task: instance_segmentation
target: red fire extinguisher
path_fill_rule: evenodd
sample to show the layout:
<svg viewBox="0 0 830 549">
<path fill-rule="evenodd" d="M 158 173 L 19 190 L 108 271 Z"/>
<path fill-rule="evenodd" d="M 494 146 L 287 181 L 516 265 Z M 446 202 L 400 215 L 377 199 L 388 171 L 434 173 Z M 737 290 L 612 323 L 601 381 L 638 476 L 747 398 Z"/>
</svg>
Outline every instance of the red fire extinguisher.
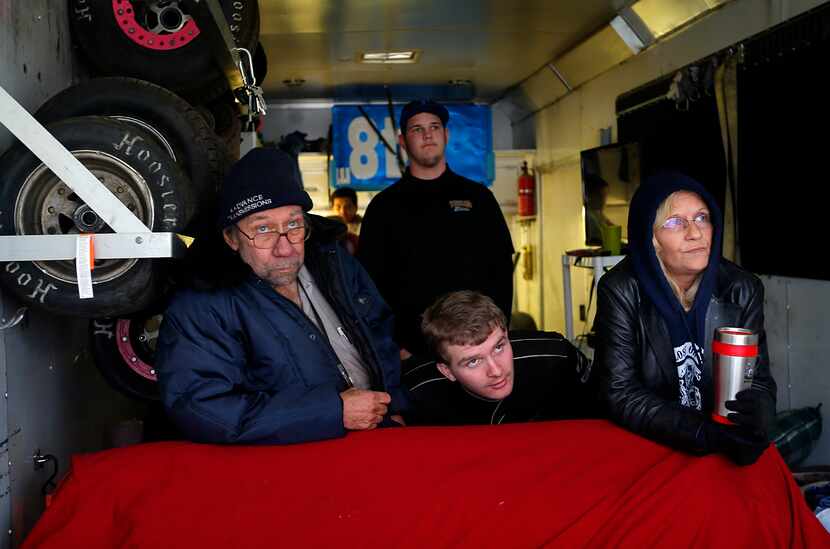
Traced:
<svg viewBox="0 0 830 549">
<path fill-rule="evenodd" d="M 535 202 L 535 179 L 528 171 L 527 162 L 523 162 L 522 168 L 522 172 L 518 180 L 518 214 L 521 216 L 530 216 L 535 215 L 536 211 Z"/>
</svg>

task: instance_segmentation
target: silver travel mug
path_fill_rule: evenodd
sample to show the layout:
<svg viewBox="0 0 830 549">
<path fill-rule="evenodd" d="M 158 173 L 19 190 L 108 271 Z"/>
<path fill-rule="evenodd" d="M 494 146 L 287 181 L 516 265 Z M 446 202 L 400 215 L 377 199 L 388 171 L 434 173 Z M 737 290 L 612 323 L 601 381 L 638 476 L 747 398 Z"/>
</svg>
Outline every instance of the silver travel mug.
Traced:
<svg viewBox="0 0 830 549">
<path fill-rule="evenodd" d="M 715 408 L 712 414 L 712 419 L 720 423 L 733 424 L 725 417 L 731 412 L 725 406 L 726 401 L 735 400 L 735 395 L 740 391 L 751 387 L 758 354 L 758 335 L 751 330 L 743 328 L 723 327 L 716 330 L 712 348 L 713 362 L 713 373 L 715 389 Z"/>
</svg>

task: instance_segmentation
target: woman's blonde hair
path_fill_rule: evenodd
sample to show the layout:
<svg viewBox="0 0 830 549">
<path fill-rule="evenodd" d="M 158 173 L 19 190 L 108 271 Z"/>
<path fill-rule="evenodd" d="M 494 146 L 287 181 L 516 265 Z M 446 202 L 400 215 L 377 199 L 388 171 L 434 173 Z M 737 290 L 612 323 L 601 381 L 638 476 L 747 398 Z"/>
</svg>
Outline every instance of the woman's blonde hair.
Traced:
<svg viewBox="0 0 830 549">
<path fill-rule="evenodd" d="M 656 238 L 656 231 L 670 218 L 674 199 L 681 193 L 691 194 L 703 200 L 698 194 L 692 191 L 680 190 L 671 194 L 657 207 L 653 227 L 653 244 L 660 267 L 669 284 L 685 311 L 689 311 L 693 305 L 696 294 L 700 284 L 701 276 L 698 276 L 688 290 L 684 292 L 670 275 L 667 271 L 660 255 L 659 244 Z"/>
</svg>

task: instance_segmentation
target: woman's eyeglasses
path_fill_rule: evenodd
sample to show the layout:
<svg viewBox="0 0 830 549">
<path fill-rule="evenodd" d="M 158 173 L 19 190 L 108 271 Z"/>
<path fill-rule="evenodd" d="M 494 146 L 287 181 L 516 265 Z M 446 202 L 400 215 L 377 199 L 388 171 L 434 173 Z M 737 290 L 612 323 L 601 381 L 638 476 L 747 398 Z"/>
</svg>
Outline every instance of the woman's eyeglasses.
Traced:
<svg viewBox="0 0 830 549">
<path fill-rule="evenodd" d="M 660 227 L 664 229 L 675 232 L 688 230 L 691 223 L 693 223 L 700 229 L 706 228 L 710 226 L 711 222 L 709 214 L 704 212 L 701 212 L 697 214 L 690 220 L 684 217 L 678 216 L 669 217 Z"/>
</svg>

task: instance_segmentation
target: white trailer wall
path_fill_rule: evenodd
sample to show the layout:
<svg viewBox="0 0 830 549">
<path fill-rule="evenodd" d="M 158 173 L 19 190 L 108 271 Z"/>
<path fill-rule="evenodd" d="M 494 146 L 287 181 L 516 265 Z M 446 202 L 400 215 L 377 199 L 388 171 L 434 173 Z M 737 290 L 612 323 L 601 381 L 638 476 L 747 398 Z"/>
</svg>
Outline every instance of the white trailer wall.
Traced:
<svg viewBox="0 0 830 549">
<path fill-rule="evenodd" d="M 536 125 L 537 166 L 543 186 L 541 210 L 544 221 L 543 293 L 545 301 L 544 324 L 545 329 L 565 332 L 561 258 L 562 251 L 584 247 L 579 151 L 600 145 L 600 130 L 611 126 L 616 141 L 615 98 L 621 94 L 731 45 L 823 3 L 815 0 L 735 0 L 674 35 L 578 88 L 525 123 Z M 763 277 L 767 290 L 767 326 L 774 374 L 779 386 L 779 408 L 800 407 L 830 399 L 830 368 L 823 358 L 830 355 L 830 330 L 823 314 L 830 303 L 830 282 Z M 830 436 L 828 427 L 809 462 L 830 464 Z M 576 313 L 579 303 L 588 304 L 588 276 L 577 275 L 573 281 Z M 578 332 L 584 324 L 575 317 L 574 323 Z"/>
</svg>

